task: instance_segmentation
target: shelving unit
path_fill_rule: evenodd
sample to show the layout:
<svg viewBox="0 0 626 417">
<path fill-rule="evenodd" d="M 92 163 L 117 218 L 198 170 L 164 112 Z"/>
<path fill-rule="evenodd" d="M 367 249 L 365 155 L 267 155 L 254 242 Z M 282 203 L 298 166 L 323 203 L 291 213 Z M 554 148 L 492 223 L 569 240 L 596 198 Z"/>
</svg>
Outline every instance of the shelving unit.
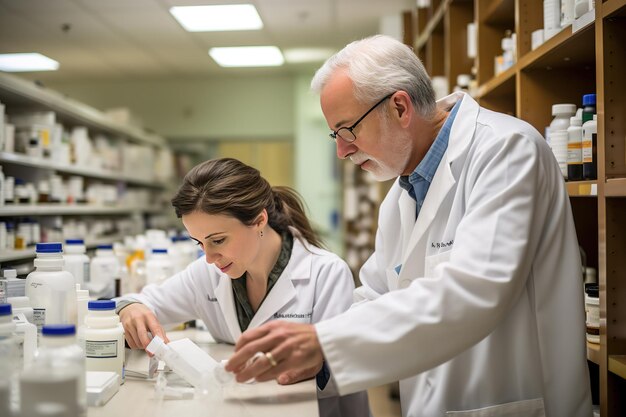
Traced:
<svg viewBox="0 0 626 417">
<path fill-rule="evenodd" d="M 572 102 L 580 105 L 582 95 L 595 92 L 597 97 L 598 131 L 597 140 L 598 180 L 570 182 L 566 184 L 571 203 L 579 241 L 587 256 L 587 264 L 598 269 L 600 292 L 600 345 L 586 343 L 594 402 L 599 403 L 602 417 L 626 416 L 626 267 L 626 134 L 626 17 L 626 0 L 597 0 L 595 9 L 545 42 L 535 50 L 531 50 L 531 32 L 544 26 L 542 3 L 534 0 L 474 0 L 473 5 L 477 31 L 478 53 L 474 63 L 479 87 L 476 96 L 482 106 L 526 120 L 542 133 L 551 120 L 551 104 Z M 454 40 L 445 38 L 455 34 L 443 32 L 443 41 L 437 38 L 437 28 L 441 21 L 460 32 L 466 28 L 466 18 L 455 15 L 455 8 L 466 1 L 433 1 L 430 9 L 417 11 L 418 32 L 412 45 L 431 73 L 452 78 L 451 66 L 440 66 L 459 52 L 442 47 L 443 58 L 428 52 L 428 45 L 450 45 Z M 500 42 L 506 29 L 517 33 L 517 61 L 512 67 L 494 77 L 494 58 L 502 53 Z M 424 21 L 424 15 L 434 19 Z"/>
<path fill-rule="evenodd" d="M 36 182 L 55 174 L 65 178 L 76 176 L 83 178 L 86 184 L 106 184 L 116 188 L 119 201 L 114 205 L 78 204 L 13 204 L 0 207 L 0 222 L 37 218 L 48 227 L 60 224 L 53 216 L 74 220 L 89 221 L 100 219 L 116 222 L 109 232 L 119 232 L 117 220 L 124 222 L 124 230 L 128 232 L 135 229 L 142 231 L 151 216 L 162 214 L 166 209 L 162 195 L 168 188 L 168 180 L 151 161 L 146 163 L 150 166 L 138 167 L 127 162 L 123 172 L 103 169 L 98 166 L 82 166 L 71 164 L 63 164 L 54 159 L 33 157 L 21 153 L 0 151 L 0 163 L 6 176 L 10 175 Z M 68 129 L 78 126 L 86 126 L 91 136 L 103 134 L 110 143 L 141 145 L 147 148 L 150 156 L 167 149 L 166 141 L 157 135 L 139 128 L 114 121 L 100 111 L 31 82 L 5 73 L 0 73 L 0 100 L 6 107 L 6 113 L 10 115 L 24 111 L 55 111 L 56 122 Z M 0 264 L 33 258 L 35 250 L 30 247 L 24 250 L 2 250 L 0 254 Z M 111 243 L 121 236 L 106 236 L 86 244 L 92 248 L 102 243 Z M 126 202 L 120 196 L 132 191 L 137 192 L 138 198 L 133 195 Z"/>
</svg>

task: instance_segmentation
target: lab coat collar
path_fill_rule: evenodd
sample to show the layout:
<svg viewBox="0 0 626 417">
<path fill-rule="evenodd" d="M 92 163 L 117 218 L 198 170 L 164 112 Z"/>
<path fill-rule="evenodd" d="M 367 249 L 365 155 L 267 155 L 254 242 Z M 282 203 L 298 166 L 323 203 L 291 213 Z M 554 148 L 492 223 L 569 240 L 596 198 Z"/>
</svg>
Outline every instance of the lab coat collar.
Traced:
<svg viewBox="0 0 626 417">
<path fill-rule="evenodd" d="M 461 105 L 458 111 L 451 129 L 447 150 L 437 170 L 427 194 L 419 215 L 413 226 L 411 234 L 403 237 L 403 264 L 405 264 L 413 249 L 421 239 L 425 237 L 425 232 L 429 227 L 434 219 L 443 200 L 456 183 L 456 179 L 451 168 L 452 164 L 458 159 L 465 155 L 473 139 L 479 107 L 477 103 L 468 95 L 458 91 L 436 102 L 438 107 L 448 111 L 453 107 L 458 100 L 462 100 Z M 415 214 L 415 201 L 409 196 L 407 192 L 403 192 L 399 200 L 401 220 L 403 225 L 410 225 Z"/>
<path fill-rule="evenodd" d="M 296 297 L 296 290 L 292 281 L 311 278 L 312 255 L 317 249 L 309 245 L 304 245 L 299 238 L 299 234 L 295 229 L 289 228 L 294 238 L 294 242 L 290 259 L 284 270 L 253 317 L 248 328 L 257 327 L 271 319 L 274 314 Z M 216 292 L 216 297 L 232 337 L 236 341 L 241 335 L 241 330 L 238 322 L 232 287 L 232 279 L 226 274 L 220 273 L 220 277 Z"/>
</svg>

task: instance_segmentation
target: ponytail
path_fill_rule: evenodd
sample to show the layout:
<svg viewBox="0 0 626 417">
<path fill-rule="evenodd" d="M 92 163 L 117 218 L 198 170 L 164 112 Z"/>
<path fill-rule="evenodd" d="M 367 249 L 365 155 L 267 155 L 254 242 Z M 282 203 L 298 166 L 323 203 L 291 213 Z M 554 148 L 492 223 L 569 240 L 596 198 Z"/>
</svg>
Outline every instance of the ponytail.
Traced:
<svg viewBox="0 0 626 417">
<path fill-rule="evenodd" d="M 296 191 L 289 187 L 281 186 L 273 186 L 272 191 L 274 202 L 275 213 L 268 213 L 269 221 L 270 226 L 278 231 L 286 231 L 286 226 L 293 226 L 307 242 L 319 248 L 323 248 L 324 244 L 318 233 L 314 231 L 306 215 L 304 205 L 301 197 Z"/>
</svg>

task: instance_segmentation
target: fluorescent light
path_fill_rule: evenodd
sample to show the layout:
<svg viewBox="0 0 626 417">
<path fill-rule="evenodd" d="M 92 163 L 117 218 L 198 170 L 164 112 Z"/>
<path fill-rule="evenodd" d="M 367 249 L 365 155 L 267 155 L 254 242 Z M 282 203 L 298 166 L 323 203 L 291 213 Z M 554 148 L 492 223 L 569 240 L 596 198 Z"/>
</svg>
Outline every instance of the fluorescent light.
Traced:
<svg viewBox="0 0 626 417">
<path fill-rule="evenodd" d="M 300 63 L 317 62 L 324 61 L 330 57 L 335 51 L 334 49 L 324 48 L 292 48 L 284 51 L 284 55 L 286 62 L 291 63 Z"/>
<path fill-rule="evenodd" d="M 280 50 L 275 46 L 253 46 L 249 47 L 218 47 L 209 49 L 209 54 L 221 67 L 252 67 L 275 66 L 279 66 L 284 63 L 284 59 Z"/>
<path fill-rule="evenodd" d="M 183 6 L 170 8 L 170 12 L 185 30 L 192 32 L 215 31 L 256 30 L 263 29 L 263 24 L 259 15 L 254 5 L 248 4 L 238 4 L 234 5 L 218 5 L 196 6 Z"/>
<path fill-rule="evenodd" d="M 0 70 L 8 72 L 18 72 L 41 71 L 51 71 L 58 70 L 59 66 L 59 62 L 58 62 L 38 53 L 16 53 L 12 54 L 0 54 Z"/>
</svg>

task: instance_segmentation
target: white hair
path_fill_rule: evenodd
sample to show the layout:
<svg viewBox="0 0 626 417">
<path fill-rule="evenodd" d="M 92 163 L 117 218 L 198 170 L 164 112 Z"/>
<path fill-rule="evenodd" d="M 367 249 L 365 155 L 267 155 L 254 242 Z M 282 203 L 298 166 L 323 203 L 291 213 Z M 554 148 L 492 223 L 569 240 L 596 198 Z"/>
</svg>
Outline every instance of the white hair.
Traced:
<svg viewBox="0 0 626 417">
<path fill-rule="evenodd" d="M 355 98 L 359 101 L 365 103 L 371 103 L 379 100 L 387 95 L 400 90 L 408 93 L 417 112 L 424 117 L 430 117 L 435 112 L 435 94 L 429 77 L 421 61 L 408 46 L 388 36 L 382 35 L 377 35 L 350 43 L 340 51 L 330 57 L 316 73 L 311 82 L 311 89 L 319 94 L 335 72 L 339 69 L 345 69 L 353 83 Z"/>
</svg>

